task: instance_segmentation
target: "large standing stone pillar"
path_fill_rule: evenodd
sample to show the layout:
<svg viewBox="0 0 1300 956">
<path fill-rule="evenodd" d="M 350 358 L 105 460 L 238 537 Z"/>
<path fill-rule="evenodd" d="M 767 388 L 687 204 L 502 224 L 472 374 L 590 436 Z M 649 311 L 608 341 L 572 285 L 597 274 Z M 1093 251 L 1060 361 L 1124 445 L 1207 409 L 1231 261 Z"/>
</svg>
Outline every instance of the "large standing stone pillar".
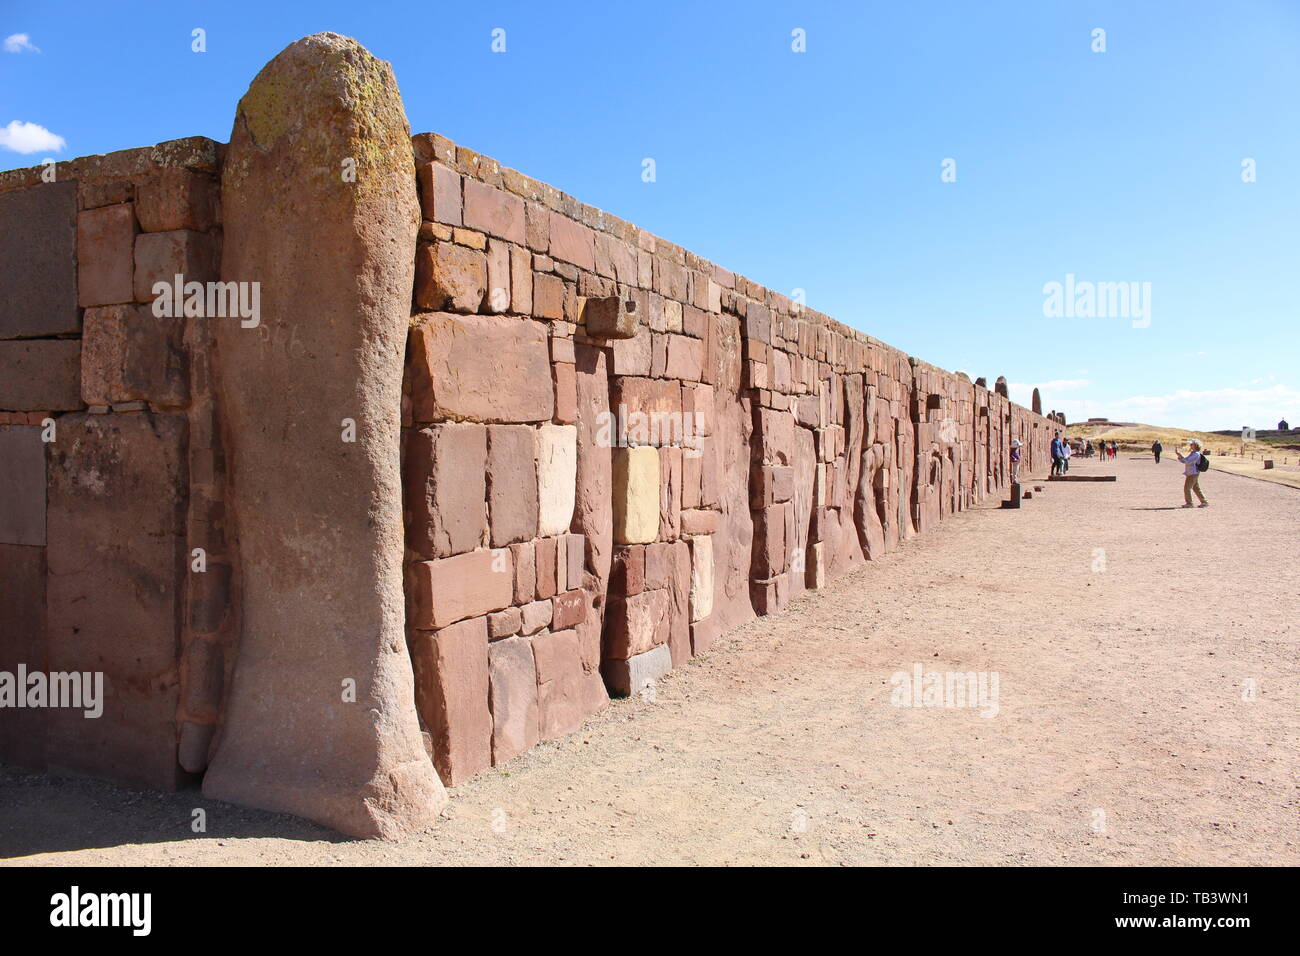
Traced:
<svg viewBox="0 0 1300 956">
<path fill-rule="evenodd" d="M 239 645 L 218 743 L 203 784 L 206 796 L 307 817 L 351 835 L 390 837 L 431 823 L 447 799 L 419 737 L 404 626 L 399 430 L 404 341 L 410 311 L 419 211 L 408 126 L 391 68 L 350 39 L 327 33 L 304 38 L 285 49 L 259 73 L 240 102 L 223 170 L 224 236 L 222 280 L 260 284 L 260 325 L 248 327 L 237 318 L 216 319 L 218 386 L 230 467 L 229 501 L 238 553 Z"/>
</svg>

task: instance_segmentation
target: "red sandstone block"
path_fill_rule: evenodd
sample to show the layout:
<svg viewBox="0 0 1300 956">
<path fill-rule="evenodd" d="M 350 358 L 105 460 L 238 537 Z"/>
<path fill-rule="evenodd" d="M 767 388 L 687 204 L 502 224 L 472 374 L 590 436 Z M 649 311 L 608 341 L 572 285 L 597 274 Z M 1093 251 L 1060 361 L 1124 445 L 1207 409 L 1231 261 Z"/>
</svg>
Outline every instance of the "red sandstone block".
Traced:
<svg viewBox="0 0 1300 956">
<path fill-rule="evenodd" d="M 209 176 L 199 175 L 183 168 L 161 167 L 137 190 L 135 210 L 141 229 L 146 232 L 163 232 L 179 230 L 209 231 L 217 221 L 218 203 L 218 184 Z"/>
<path fill-rule="evenodd" d="M 535 543 L 536 570 L 537 576 L 536 591 L 538 599 L 545 599 L 553 597 L 557 591 L 557 539 L 553 537 L 538 539 Z"/>
<path fill-rule="evenodd" d="M 666 589 L 656 589 L 625 597 L 611 596 L 608 606 L 605 635 L 604 653 L 607 658 L 626 659 L 649 650 L 659 644 L 667 643 L 669 634 L 671 597 Z"/>
<path fill-rule="evenodd" d="M 682 508 L 687 509 L 698 508 L 701 502 L 701 483 L 703 459 L 702 453 L 693 453 L 688 449 L 683 455 L 682 496 Z"/>
<path fill-rule="evenodd" d="M 517 314 L 528 315 L 533 312 L 533 280 L 531 268 L 531 255 L 526 248 L 512 244 L 510 252 L 511 309 Z"/>
<path fill-rule="evenodd" d="M 586 615 L 586 600 L 585 593 L 580 589 L 574 589 L 558 595 L 554 599 L 551 626 L 553 630 L 561 630 L 581 624 L 584 620 Z"/>
<path fill-rule="evenodd" d="M 773 466 L 771 470 L 772 474 L 772 487 L 773 501 L 778 502 L 790 501 L 793 497 L 795 477 L 793 466 Z"/>
<path fill-rule="evenodd" d="M 610 595 L 632 596 L 643 592 L 645 583 L 645 546 L 637 545 L 622 550 L 615 556 L 612 569 L 610 591 Z"/>
<path fill-rule="evenodd" d="M 720 515 L 716 511 L 697 509 L 682 510 L 681 517 L 681 533 L 691 535 L 715 533 L 718 528 Z"/>
<path fill-rule="evenodd" d="M 555 390 L 555 412 L 553 421 L 558 424 L 574 424 L 577 420 L 577 403 L 576 370 L 575 365 L 566 363 L 555 363 L 553 367 Z"/>
<path fill-rule="evenodd" d="M 660 542 L 645 546 L 645 564 L 644 587 L 648 589 L 660 589 L 669 587 L 672 580 L 673 571 L 672 567 L 673 561 L 672 543 Z"/>
<path fill-rule="evenodd" d="M 577 730 L 585 717 L 607 705 L 608 699 L 598 672 L 586 670 L 583 665 L 581 641 L 576 630 L 562 630 L 538 635 L 532 639 L 538 680 L 539 723 L 541 739 L 546 740 Z"/>
<path fill-rule="evenodd" d="M 492 765 L 492 717 L 489 707 L 490 693 L 487 618 L 478 617 L 463 621 L 433 633 L 417 632 L 410 642 L 415 673 L 417 706 L 432 739 L 434 763 L 445 785 L 457 785 Z"/>
<path fill-rule="evenodd" d="M 526 425 L 493 425 L 488 428 L 488 457 L 487 462 L 488 492 L 487 497 L 491 531 L 491 542 L 494 547 L 530 540 L 537 535 L 539 515 L 534 429 Z"/>
<path fill-rule="evenodd" d="M 481 252 L 453 243 L 440 241 L 433 243 L 420 243 L 417 249 L 414 301 L 420 310 L 440 311 L 446 309 L 456 312 L 471 313 L 477 312 L 483 304 L 488 282 L 486 256 Z"/>
<path fill-rule="evenodd" d="M 567 580 L 570 588 L 582 587 L 585 564 L 585 551 L 586 537 L 582 534 L 571 534 L 564 537 L 566 555 L 567 559 Z"/>
<path fill-rule="evenodd" d="M 536 322 L 501 316 L 461 316 L 438 314 L 421 317 L 419 326 L 412 330 L 408 358 L 414 420 L 424 422 L 450 418 L 486 422 L 532 422 L 552 420 L 554 401 L 546 327 Z"/>
<path fill-rule="evenodd" d="M 492 643 L 489 648 L 490 706 L 493 724 L 492 737 L 492 759 L 494 765 L 500 765 L 536 745 L 540 741 L 536 669 L 531 640 L 524 638 L 511 638 Z"/>
<path fill-rule="evenodd" d="M 84 307 L 131 302 L 134 297 L 133 270 L 135 237 L 137 229 L 133 203 L 123 203 L 80 212 L 77 221 L 77 255 L 78 305 Z"/>
<path fill-rule="evenodd" d="M 521 631 L 525 636 L 534 634 L 551 625 L 553 611 L 553 601 L 549 599 L 528 602 L 521 609 L 522 622 Z"/>
<path fill-rule="evenodd" d="M 557 212 L 552 212 L 550 219 L 550 238 L 549 253 L 552 257 L 569 262 L 587 271 L 595 271 L 595 255 L 594 234 L 591 229 Z"/>
<path fill-rule="evenodd" d="M 663 255 L 656 254 L 653 259 L 653 290 L 670 299 L 684 303 L 687 299 L 687 271 L 683 265 L 672 262 Z"/>
<path fill-rule="evenodd" d="M 511 310 L 511 276 L 510 257 L 513 246 L 496 239 L 490 239 L 487 244 L 487 295 L 485 299 L 485 310 L 492 313 L 503 313 Z"/>
<path fill-rule="evenodd" d="M 620 421 L 625 421 L 634 413 L 649 415 L 668 413 L 676 414 L 681 411 L 681 392 L 678 383 L 638 377 L 616 377 L 611 382 L 611 411 L 620 416 Z"/>
<path fill-rule="evenodd" d="M 533 315 L 540 319 L 560 320 L 564 318 L 565 285 L 559 276 L 538 272 L 533 274 Z"/>
<path fill-rule="evenodd" d="M 406 497 L 408 546 L 422 557 L 432 559 L 468 552 L 480 546 L 488 526 L 484 506 L 488 452 L 487 427 L 475 424 L 445 423 L 418 431 L 411 435 L 407 450 L 404 487 Z"/>
<path fill-rule="evenodd" d="M 510 545 L 514 569 L 513 604 L 524 605 L 533 600 L 536 593 L 535 549 L 532 540 L 518 544 Z"/>
<path fill-rule="evenodd" d="M 505 191 L 467 178 L 464 182 L 463 222 L 466 226 L 515 243 L 524 243 L 526 239 L 524 201 L 520 198 Z"/>
<path fill-rule="evenodd" d="M 550 222 L 551 211 L 536 203 L 529 203 L 526 208 L 526 244 L 528 248 L 538 253 L 546 253 L 549 248 Z"/>
<path fill-rule="evenodd" d="M 501 611 L 488 614 L 488 631 L 490 639 L 495 640 L 518 633 L 522 625 L 522 616 L 519 607 L 510 607 Z"/>
<path fill-rule="evenodd" d="M 417 562 L 409 566 L 412 580 L 412 604 L 411 625 L 418 629 L 442 628 L 466 618 L 479 616 L 511 606 L 513 599 L 514 576 L 510 549 L 478 550 L 433 561 Z"/>
<path fill-rule="evenodd" d="M 772 343 L 772 333 L 770 312 L 766 306 L 758 303 L 750 303 L 747 308 L 743 323 L 743 337 L 767 344 Z"/>
<path fill-rule="evenodd" d="M 660 540 L 668 541 L 675 540 L 680 532 L 680 519 L 682 492 L 682 451 L 680 447 L 661 447 L 659 451 L 660 461 L 660 518 L 658 536 Z"/>
<path fill-rule="evenodd" d="M 462 212 L 461 176 L 455 171 L 439 163 L 429 162 L 418 167 L 417 174 L 422 210 L 424 219 L 455 226 L 463 225 Z"/>
<path fill-rule="evenodd" d="M 183 282 L 197 281 L 205 282 L 217 279 L 219 275 L 220 258 L 219 245 L 214 235 L 186 230 L 138 234 L 135 238 L 134 253 L 134 299 L 142 303 L 152 303 L 156 297 L 153 290 L 155 283 L 162 282 L 171 287 L 177 274 L 183 275 Z"/>
<path fill-rule="evenodd" d="M 664 375 L 669 378 L 695 382 L 700 381 L 704 353 L 703 344 L 698 340 L 684 335 L 668 334 L 666 361 Z"/>
</svg>

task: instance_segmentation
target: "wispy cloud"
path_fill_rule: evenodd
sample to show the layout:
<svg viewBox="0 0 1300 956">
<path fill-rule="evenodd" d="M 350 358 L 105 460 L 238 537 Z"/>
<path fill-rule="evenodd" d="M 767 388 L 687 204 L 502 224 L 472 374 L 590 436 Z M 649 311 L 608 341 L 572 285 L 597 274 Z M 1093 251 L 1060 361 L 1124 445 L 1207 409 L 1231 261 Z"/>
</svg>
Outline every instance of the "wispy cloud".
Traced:
<svg viewBox="0 0 1300 956">
<path fill-rule="evenodd" d="M 25 52 L 39 53 L 40 49 L 31 43 L 30 36 L 25 33 L 16 33 L 6 37 L 3 42 L 5 52 L 17 54 Z"/>
<path fill-rule="evenodd" d="M 37 124 L 14 120 L 0 130 L 0 147 L 24 154 L 46 151 L 58 152 L 64 149 L 66 145 L 64 138 Z"/>
</svg>

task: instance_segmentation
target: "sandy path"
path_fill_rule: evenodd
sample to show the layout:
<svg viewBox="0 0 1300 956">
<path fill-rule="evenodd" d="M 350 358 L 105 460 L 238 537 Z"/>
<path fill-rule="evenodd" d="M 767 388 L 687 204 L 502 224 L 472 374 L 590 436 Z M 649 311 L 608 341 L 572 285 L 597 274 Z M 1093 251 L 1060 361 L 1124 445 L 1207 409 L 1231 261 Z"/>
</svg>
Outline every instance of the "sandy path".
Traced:
<svg viewBox="0 0 1300 956">
<path fill-rule="evenodd" d="M 1109 466 L 1075 460 L 1074 473 L 1117 472 L 1118 483 L 1055 484 L 1017 513 L 985 508 L 958 516 L 933 534 L 798 601 L 783 615 L 754 622 L 658 685 L 656 699 L 619 701 L 577 734 L 455 789 L 447 818 L 436 829 L 395 844 L 348 841 L 300 821 L 204 801 L 194 793 L 162 795 L 0 769 L 0 854 L 25 862 L 99 864 L 779 863 L 1300 864 L 1297 689 L 1300 594 L 1300 492 L 1283 486 L 1212 472 L 1202 480 L 1213 507 L 1182 511 L 1179 465 L 1122 460 Z M 986 719 L 973 709 L 892 707 L 890 676 L 916 663 L 928 670 L 998 672 L 999 713 Z M 193 807 L 207 807 L 208 836 L 193 838 L 189 828 Z M 1242 700 L 1246 680 L 1256 681 L 1257 700 Z"/>
</svg>

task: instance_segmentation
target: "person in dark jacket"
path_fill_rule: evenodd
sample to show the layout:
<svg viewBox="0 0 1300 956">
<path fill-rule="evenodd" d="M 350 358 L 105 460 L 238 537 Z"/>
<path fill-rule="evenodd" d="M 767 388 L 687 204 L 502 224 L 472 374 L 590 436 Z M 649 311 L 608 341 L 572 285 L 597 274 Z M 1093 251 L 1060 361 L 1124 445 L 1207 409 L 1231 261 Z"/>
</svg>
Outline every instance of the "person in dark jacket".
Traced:
<svg viewBox="0 0 1300 956">
<path fill-rule="evenodd" d="M 1152 446 L 1152 450 L 1154 457 L 1155 463 L 1159 464 L 1163 448 L 1161 442 L 1157 439 Z"/>
</svg>

